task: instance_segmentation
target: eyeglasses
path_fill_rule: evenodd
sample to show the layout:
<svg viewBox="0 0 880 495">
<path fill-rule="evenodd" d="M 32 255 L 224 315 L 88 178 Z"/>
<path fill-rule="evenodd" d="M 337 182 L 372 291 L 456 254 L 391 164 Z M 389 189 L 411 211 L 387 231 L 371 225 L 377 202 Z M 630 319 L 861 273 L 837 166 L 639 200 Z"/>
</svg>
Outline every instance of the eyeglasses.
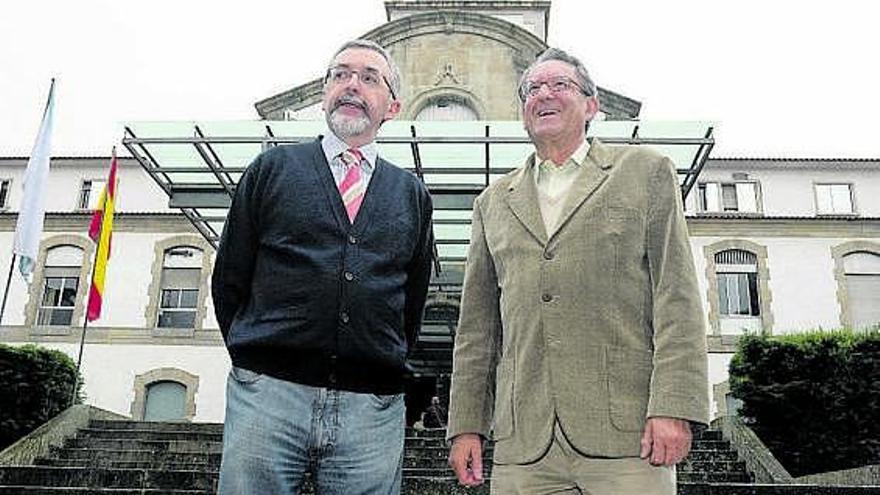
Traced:
<svg viewBox="0 0 880 495">
<path fill-rule="evenodd" d="M 348 82 L 356 73 L 361 84 L 374 89 L 379 87 L 383 81 L 388 88 L 393 100 L 397 98 L 387 78 L 376 70 L 371 68 L 366 68 L 362 70 L 354 70 L 344 66 L 335 66 L 328 69 L 325 80 L 333 84 L 342 84 Z"/>
<path fill-rule="evenodd" d="M 528 98 L 537 96 L 542 87 L 546 85 L 551 93 L 556 94 L 575 91 L 580 92 L 589 97 L 593 96 L 576 82 L 565 76 L 560 76 L 544 81 L 526 81 L 520 88 L 520 98 L 524 101 Z"/>
</svg>

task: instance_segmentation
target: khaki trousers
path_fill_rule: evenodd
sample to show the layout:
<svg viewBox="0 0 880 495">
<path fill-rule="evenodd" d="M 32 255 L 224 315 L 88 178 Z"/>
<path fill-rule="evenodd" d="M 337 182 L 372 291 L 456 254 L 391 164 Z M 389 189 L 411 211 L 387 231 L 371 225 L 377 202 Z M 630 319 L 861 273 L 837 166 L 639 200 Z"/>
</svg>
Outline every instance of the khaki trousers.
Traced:
<svg viewBox="0 0 880 495">
<path fill-rule="evenodd" d="M 639 458 L 604 458 L 586 457 L 576 451 L 566 439 L 557 422 L 554 428 L 554 437 L 548 450 L 540 460 L 530 464 L 493 464 L 491 494 L 496 495 L 539 495 L 562 494 L 608 495 L 676 495 L 675 467 L 656 467 Z"/>
</svg>

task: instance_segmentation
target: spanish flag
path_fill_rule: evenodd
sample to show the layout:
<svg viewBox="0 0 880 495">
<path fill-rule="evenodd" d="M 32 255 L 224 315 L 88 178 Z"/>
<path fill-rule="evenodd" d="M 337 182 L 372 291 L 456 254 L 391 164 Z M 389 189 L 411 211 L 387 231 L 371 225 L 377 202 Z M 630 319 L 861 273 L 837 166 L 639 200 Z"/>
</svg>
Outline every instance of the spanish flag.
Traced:
<svg viewBox="0 0 880 495">
<path fill-rule="evenodd" d="M 117 187 L 117 161 L 116 152 L 114 147 L 108 180 L 100 197 L 98 208 L 94 211 L 89 229 L 89 236 L 97 245 L 97 252 L 88 302 L 87 313 L 87 321 L 94 321 L 100 317 L 103 297 L 106 268 L 110 254 L 110 250 L 115 202 Z"/>
</svg>

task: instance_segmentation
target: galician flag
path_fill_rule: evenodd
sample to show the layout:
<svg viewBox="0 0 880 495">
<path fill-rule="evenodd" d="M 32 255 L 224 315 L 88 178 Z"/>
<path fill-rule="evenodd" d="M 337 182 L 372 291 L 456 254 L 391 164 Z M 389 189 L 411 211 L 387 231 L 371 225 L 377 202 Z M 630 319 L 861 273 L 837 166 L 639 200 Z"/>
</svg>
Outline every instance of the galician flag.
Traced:
<svg viewBox="0 0 880 495">
<path fill-rule="evenodd" d="M 51 140 L 54 116 L 54 94 L 55 80 L 52 79 L 47 102 L 36 140 L 30 156 L 23 181 L 23 196 L 17 220 L 13 251 L 19 258 L 19 271 L 29 284 L 33 273 L 43 229 L 45 209 L 45 202 L 51 152 Z"/>
<path fill-rule="evenodd" d="M 110 254 L 114 210 L 117 188 L 117 173 L 118 163 L 114 146 L 109 176 L 104 189 L 101 194 L 98 207 L 93 214 L 88 234 L 91 239 L 97 243 L 97 252 L 87 307 L 87 321 L 94 321 L 100 317 L 103 297 L 106 269 Z"/>
</svg>

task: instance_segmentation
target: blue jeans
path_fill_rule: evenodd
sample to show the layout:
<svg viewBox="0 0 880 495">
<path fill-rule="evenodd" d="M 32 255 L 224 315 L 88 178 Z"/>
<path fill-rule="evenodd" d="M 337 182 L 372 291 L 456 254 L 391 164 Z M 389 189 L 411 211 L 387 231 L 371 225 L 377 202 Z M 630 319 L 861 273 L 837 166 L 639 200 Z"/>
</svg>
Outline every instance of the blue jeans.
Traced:
<svg viewBox="0 0 880 495">
<path fill-rule="evenodd" d="M 377 395 L 318 388 L 285 381 L 233 366 L 227 381 L 227 399 L 222 458 L 219 483 L 219 495 L 266 495 L 297 494 L 307 471 L 311 473 L 319 495 L 385 494 L 398 495 L 401 487 L 405 418 L 403 394 Z"/>
</svg>

